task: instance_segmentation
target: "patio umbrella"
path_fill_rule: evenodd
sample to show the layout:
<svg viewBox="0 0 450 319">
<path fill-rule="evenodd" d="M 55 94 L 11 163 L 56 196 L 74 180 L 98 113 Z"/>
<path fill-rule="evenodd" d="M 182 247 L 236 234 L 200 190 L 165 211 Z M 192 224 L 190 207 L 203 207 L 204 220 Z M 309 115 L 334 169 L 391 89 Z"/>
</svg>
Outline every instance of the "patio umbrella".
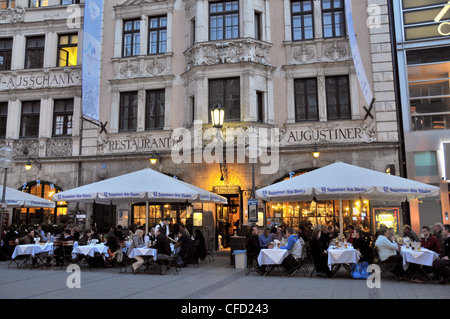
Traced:
<svg viewBox="0 0 450 319">
<path fill-rule="evenodd" d="M 29 194 L 12 188 L 6 187 L 5 190 L 5 202 L 8 207 L 29 207 L 50 208 L 55 208 L 55 203 L 46 199 Z M 3 191 L 3 187 L 4 186 L 0 185 L 0 195 Z"/>
<path fill-rule="evenodd" d="M 94 202 L 102 204 L 113 204 L 129 202 L 146 202 L 146 232 L 148 232 L 148 207 L 149 202 L 205 202 L 223 204 L 227 204 L 227 199 L 223 197 L 153 170 L 149 168 L 111 178 L 58 193 L 53 195 L 53 201 L 67 201 Z"/>
<path fill-rule="evenodd" d="M 263 188 L 256 191 L 257 197 L 267 201 L 280 202 L 297 201 L 324 200 L 339 199 L 339 210 L 340 230 L 342 235 L 342 200 L 353 200 L 361 198 L 372 200 L 400 201 L 439 196 L 440 189 L 437 187 L 400 177 L 340 162 L 335 163 Z"/>
</svg>

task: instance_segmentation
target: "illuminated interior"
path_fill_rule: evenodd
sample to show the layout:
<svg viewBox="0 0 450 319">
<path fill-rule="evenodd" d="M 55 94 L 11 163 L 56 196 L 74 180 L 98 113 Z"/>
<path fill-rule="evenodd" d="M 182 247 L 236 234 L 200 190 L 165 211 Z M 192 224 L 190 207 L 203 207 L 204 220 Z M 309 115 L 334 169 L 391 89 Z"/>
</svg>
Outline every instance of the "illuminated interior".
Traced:
<svg viewBox="0 0 450 319">
<path fill-rule="evenodd" d="M 59 51 L 58 66 L 77 66 L 78 35 L 61 35 L 59 38 Z"/>
<path fill-rule="evenodd" d="M 296 202 L 274 203 L 269 203 L 267 206 L 266 223 L 267 227 L 277 226 L 284 222 L 288 227 L 296 229 L 302 224 L 309 222 L 314 226 L 321 225 L 336 225 L 339 221 L 339 200 L 331 201 L 310 201 Z M 343 200 L 343 217 L 344 229 L 350 224 L 354 225 L 361 224 L 364 230 L 369 231 L 370 227 L 370 211 L 369 206 L 370 204 L 368 200 L 361 200 L 351 201 Z"/>
</svg>

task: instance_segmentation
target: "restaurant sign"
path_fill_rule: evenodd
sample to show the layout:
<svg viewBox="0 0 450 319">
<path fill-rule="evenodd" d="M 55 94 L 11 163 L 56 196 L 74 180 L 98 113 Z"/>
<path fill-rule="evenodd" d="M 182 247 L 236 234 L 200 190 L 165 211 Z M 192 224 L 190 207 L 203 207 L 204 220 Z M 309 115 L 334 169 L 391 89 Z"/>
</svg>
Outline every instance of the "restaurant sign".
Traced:
<svg viewBox="0 0 450 319">
<path fill-rule="evenodd" d="M 236 185 L 223 185 L 218 186 L 213 186 L 213 193 L 220 194 L 239 194 L 240 192 L 240 186 Z"/>
<path fill-rule="evenodd" d="M 367 125 L 359 126 L 334 126 L 332 127 L 328 126 L 311 126 L 287 130 L 282 139 L 283 146 L 297 145 L 300 144 L 323 143 L 340 143 L 363 142 L 371 142 L 375 141 L 375 131 L 372 126 Z"/>
<path fill-rule="evenodd" d="M 151 152 L 154 150 L 158 151 L 165 150 L 169 150 L 178 142 L 171 138 L 170 132 L 165 133 L 154 134 L 142 133 L 136 133 L 129 135 L 124 135 L 108 137 L 99 140 L 97 145 L 99 153 L 103 155 L 106 154 L 131 153 L 144 153 Z"/>
</svg>

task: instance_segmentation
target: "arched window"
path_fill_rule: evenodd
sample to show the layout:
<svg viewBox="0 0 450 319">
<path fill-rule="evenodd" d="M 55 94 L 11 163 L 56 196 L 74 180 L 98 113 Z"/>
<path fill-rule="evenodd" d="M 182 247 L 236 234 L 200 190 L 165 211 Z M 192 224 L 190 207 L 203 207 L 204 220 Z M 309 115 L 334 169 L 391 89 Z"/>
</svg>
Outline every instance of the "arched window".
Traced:
<svg viewBox="0 0 450 319">
<path fill-rule="evenodd" d="M 56 208 L 20 208 L 15 210 L 12 223 L 32 225 L 44 223 L 65 224 L 67 221 L 67 202 L 61 201 L 56 203 Z M 34 181 L 27 183 L 19 190 L 51 201 L 53 194 L 61 192 L 63 189 L 47 181 Z"/>
</svg>

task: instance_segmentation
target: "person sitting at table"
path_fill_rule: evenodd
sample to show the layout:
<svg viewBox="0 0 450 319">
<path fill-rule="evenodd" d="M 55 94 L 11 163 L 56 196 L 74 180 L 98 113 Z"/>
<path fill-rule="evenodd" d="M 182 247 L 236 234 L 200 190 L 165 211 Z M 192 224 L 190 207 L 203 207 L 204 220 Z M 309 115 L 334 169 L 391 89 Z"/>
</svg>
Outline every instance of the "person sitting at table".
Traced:
<svg viewBox="0 0 450 319">
<path fill-rule="evenodd" d="M 321 229 L 320 241 L 321 241 L 323 246 L 325 250 L 328 249 L 329 243 L 331 239 L 331 235 L 328 231 L 328 227 L 326 226 L 322 226 Z"/>
<path fill-rule="evenodd" d="M 280 249 L 285 249 L 289 251 L 289 255 L 284 259 L 282 263 L 282 267 L 286 270 L 287 274 L 290 274 L 293 269 L 299 263 L 302 256 L 302 252 L 303 248 L 300 241 L 298 236 L 294 232 L 292 228 L 287 228 L 286 233 L 288 237 L 288 242 L 286 246 L 280 246 Z"/>
<path fill-rule="evenodd" d="M 443 226 L 442 234 L 445 239 L 444 244 L 444 248 L 442 254 L 440 254 L 439 258 L 433 262 L 433 270 L 436 279 L 439 279 L 441 284 L 446 284 L 450 277 L 450 268 L 449 270 L 450 264 L 450 225 L 447 224 Z"/>
<path fill-rule="evenodd" d="M 404 232 L 404 236 L 409 238 L 411 241 L 416 242 L 420 242 L 420 239 L 418 235 L 410 228 L 412 227 L 408 225 L 404 225 L 404 229 L 403 227 Z"/>
<path fill-rule="evenodd" d="M 162 272 L 162 274 L 165 270 L 166 263 L 169 259 L 172 253 L 169 240 L 166 234 L 166 230 L 165 227 L 159 227 L 155 230 L 156 240 L 155 244 L 150 247 L 153 248 L 157 250 L 157 257 L 156 262 L 161 266 Z"/>
<path fill-rule="evenodd" d="M 151 226 L 153 227 L 150 227 L 149 233 L 145 235 L 144 240 L 146 245 L 148 245 L 150 243 L 151 246 L 156 239 L 155 232 L 155 226 Z"/>
<path fill-rule="evenodd" d="M 328 267 L 328 255 L 327 251 L 324 247 L 322 242 L 320 239 L 322 232 L 319 227 L 314 230 L 312 236 L 310 240 L 310 247 L 311 253 L 313 260 L 314 266 L 316 270 L 317 276 L 324 277 L 331 277 L 331 272 Z"/>
<path fill-rule="evenodd" d="M 361 262 L 365 261 L 371 264 L 373 259 L 372 252 L 371 254 L 371 249 L 368 243 L 365 239 L 364 236 L 364 232 L 360 229 L 356 229 L 352 234 L 352 244 L 355 249 L 358 250 L 361 255 L 359 261 Z"/>
<path fill-rule="evenodd" d="M 347 240 L 349 243 L 353 243 L 355 237 L 354 235 L 355 229 L 354 225 L 348 225 L 347 230 Z"/>
<path fill-rule="evenodd" d="M 44 242 L 45 232 L 43 231 L 41 226 L 39 224 L 38 226 L 35 230 L 34 234 L 35 238 L 40 238 L 40 241 L 43 242 Z"/>
<path fill-rule="evenodd" d="M 270 236 L 272 239 L 272 241 L 276 239 L 280 241 L 282 240 L 282 238 L 280 234 L 279 236 L 278 229 L 276 227 L 272 227 L 270 231 Z"/>
<path fill-rule="evenodd" d="M 124 241 L 125 239 L 125 237 L 122 231 L 122 228 L 124 228 L 120 225 L 119 224 L 116 228 L 115 232 L 115 236 L 117 237 L 119 241 Z"/>
<path fill-rule="evenodd" d="M 79 239 L 78 244 L 81 246 L 88 245 L 92 239 L 92 231 L 89 229 L 87 229 L 84 233 L 82 237 Z"/>
<path fill-rule="evenodd" d="M 378 252 L 379 257 L 382 262 L 393 263 L 397 264 L 393 270 L 394 274 L 398 277 L 399 280 L 406 280 L 406 273 L 403 268 L 403 260 L 402 256 L 398 253 L 400 248 L 396 242 L 389 238 L 388 229 L 386 228 L 381 228 L 379 231 L 379 235 L 375 243 L 375 246 Z"/>
<path fill-rule="evenodd" d="M 136 248 L 140 248 L 145 247 L 145 243 L 143 237 L 144 231 L 141 229 L 137 229 L 128 250 L 128 255 L 130 255 L 133 249 Z M 133 274 L 136 274 L 141 266 L 144 262 L 145 261 L 143 257 L 139 256 L 135 256 L 134 259 L 136 259 L 136 262 L 132 264 L 132 270 Z"/>
<path fill-rule="evenodd" d="M 108 236 L 108 237 L 106 244 L 104 245 L 108 247 L 107 252 L 108 257 L 105 257 L 107 261 L 111 263 L 112 266 L 114 266 L 115 259 L 116 255 L 119 251 L 121 249 L 119 245 L 119 243 L 117 237 L 113 236 Z"/>
<path fill-rule="evenodd" d="M 81 234 L 80 230 L 78 226 L 76 226 L 75 228 L 74 226 L 73 233 L 74 241 L 79 241 L 79 240 L 81 236 Z"/>
<path fill-rule="evenodd" d="M 308 232 L 305 226 L 304 225 L 300 225 L 299 230 L 299 237 L 302 238 L 305 243 L 309 242 L 310 238 L 309 237 Z"/>
<path fill-rule="evenodd" d="M 433 233 L 434 235 L 437 239 L 439 243 L 440 248 L 440 252 L 441 254 L 444 250 L 444 246 L 445 240 L 443 233 L 444 226 L 440 223 L 435 223 L 433 226 Z"/>
<path fill-rule="evenodd" d="M 270 228 L 265 228 L 264 233 L 259 236 L 259 239 L 260 247 L 265 249 L 268 248 L 269 244 L 273 241 L 272 237 L 270 235 Z"/>
<path fill-rule="evenodd" d="M 251 226 L 250 228 L 250 232 L 247 236 L 246 244 L 247 264 L 250 265 L 252 264 L 253 260 L 256 260 L 260 252 L 261 248 L 258 235 L 258 230 L 257 226 Z"/>
<path fill-rule="evenodd" d="M 388 229 L 388 236 L 387 236 L 392 242 L 396 242 L 398 244 L 399 242 L 396 235 L 395 234 L 395 229 L 391 227 L 389 228 Z"/>
<path fill-rule="evenodd" d="M 180 249 L 178 253 L 178 257 L 179 257 L 177 261 L 179 265 L 183 266 L 181 267 L 186 267 L 186 264 L 190 261 L 189 259 L 194 256 L 193 255 L 194 245 L 194 241 L 185 233 L 180 229 L 177 235 L 178 240 L 176 245 L 180 248 Z"/>
<path fill-rule="evenodd" d="M 431 229 L 427 226 L 423 226 L 422 229 L 422 233 L 421 246 L 425 248 L 433 251 L 437 253 L 438 254 L 440 254 L 440 248 L 439 243 L 437 239 L 434 235 L 431 234 Z"/>
</svg>

